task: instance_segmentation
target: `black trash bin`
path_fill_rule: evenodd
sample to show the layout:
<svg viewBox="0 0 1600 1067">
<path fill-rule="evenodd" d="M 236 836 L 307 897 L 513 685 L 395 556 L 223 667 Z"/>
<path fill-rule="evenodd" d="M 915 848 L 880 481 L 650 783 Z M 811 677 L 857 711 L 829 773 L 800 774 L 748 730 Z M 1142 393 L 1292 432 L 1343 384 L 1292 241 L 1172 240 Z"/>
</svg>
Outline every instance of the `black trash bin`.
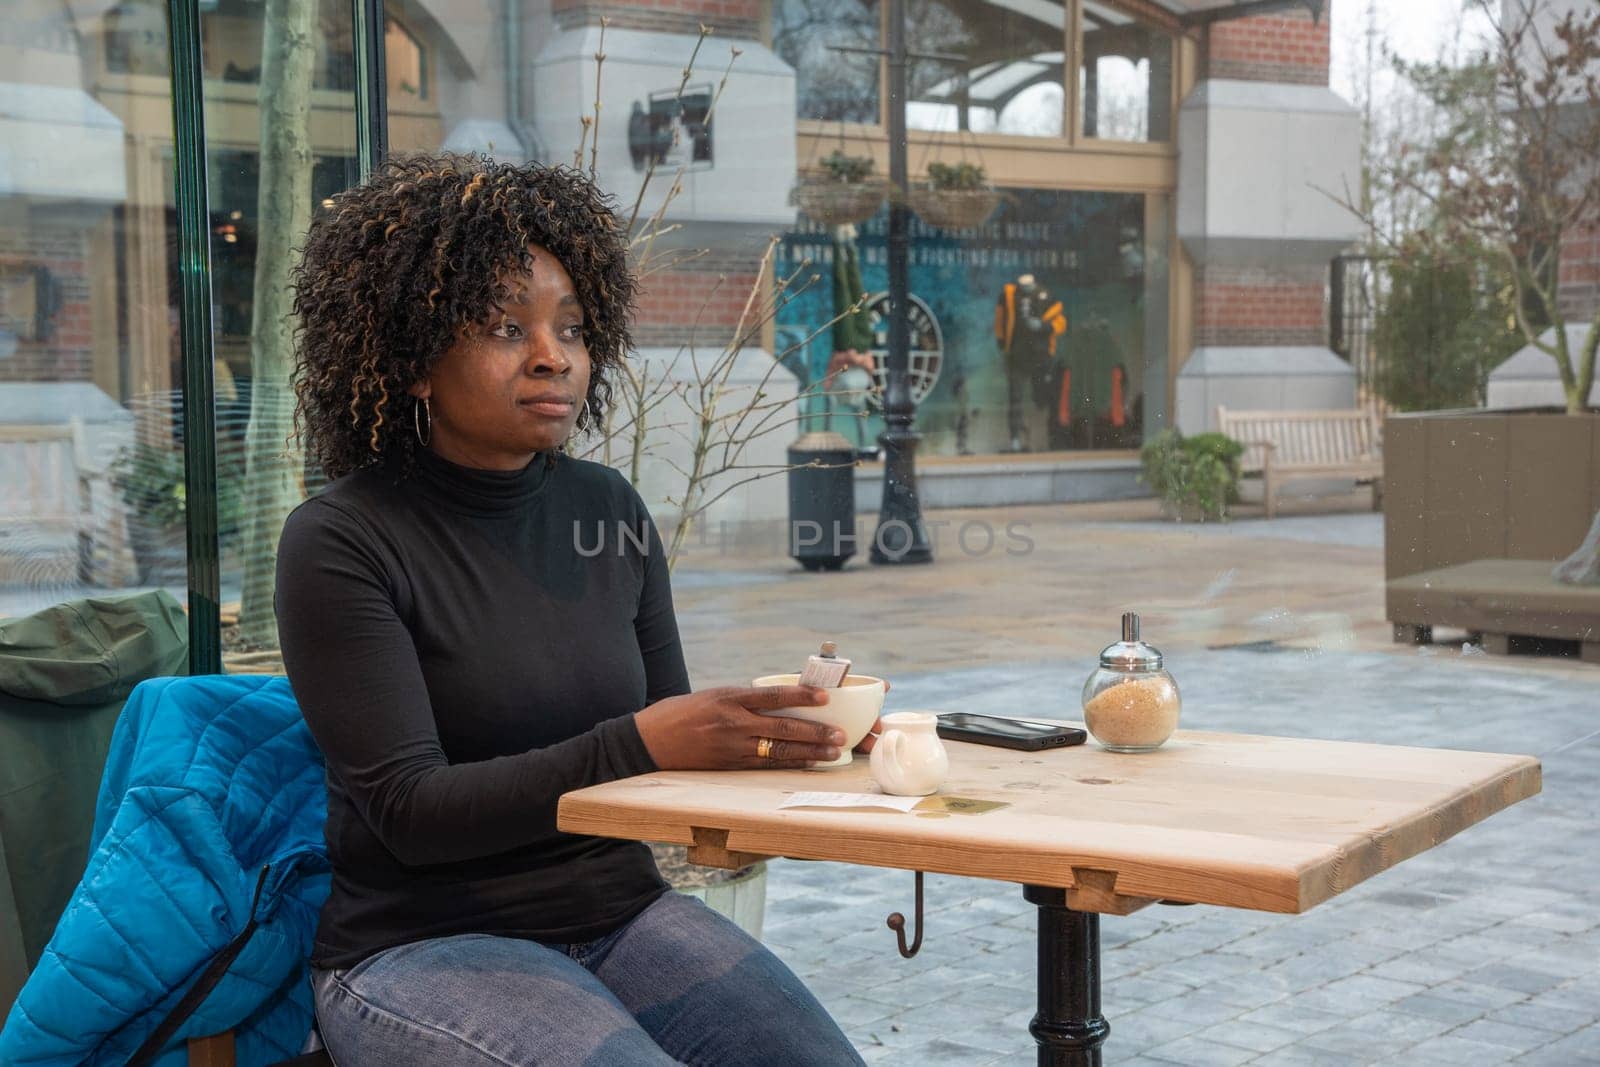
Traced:
<svg viewBox="0 0 1600 1067">
<path fill-rule="evenodd" d="M 855 552 L 854 471 L 857 451 L 843 435 L 829 431 L 805 433 L 788 448 L 789 532 L 790 555 L 809 571 L 839 570 Z"/>
</svg>

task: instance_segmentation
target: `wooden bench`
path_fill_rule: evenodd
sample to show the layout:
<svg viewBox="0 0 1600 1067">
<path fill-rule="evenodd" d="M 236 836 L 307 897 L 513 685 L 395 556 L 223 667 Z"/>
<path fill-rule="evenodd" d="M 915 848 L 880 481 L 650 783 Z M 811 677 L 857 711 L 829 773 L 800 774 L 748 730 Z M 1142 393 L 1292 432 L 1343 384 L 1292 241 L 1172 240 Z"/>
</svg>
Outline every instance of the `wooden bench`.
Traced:
<svg viewBox="0 0 1600 1067">
<path fill-rule="evenodd" d="M 1383 468 L 1379 425 L 1374 413 L 1362 410 L 1287 411 L 1234 411 L 1218 406 L 1219 430 L 1245 446 L 1240 465 L 1242 474 L 1259 474 L 1263 477 L 1266 517 L 1275 516 L 1277 491 L 1283 483 L 1292 479 L 1319 477 L 1347 477 L 1374 485 L 1374 510 L 1380 510 Z"/>
</svg>

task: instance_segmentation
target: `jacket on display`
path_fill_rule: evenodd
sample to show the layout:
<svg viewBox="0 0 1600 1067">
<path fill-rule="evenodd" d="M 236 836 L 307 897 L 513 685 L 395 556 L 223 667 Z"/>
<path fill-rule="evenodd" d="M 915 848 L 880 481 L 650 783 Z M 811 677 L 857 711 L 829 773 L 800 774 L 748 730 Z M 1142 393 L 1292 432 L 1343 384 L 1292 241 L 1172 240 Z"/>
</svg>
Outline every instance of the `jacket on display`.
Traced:
<svg viewBox="0 0 1600 1067">
<path fill-rule="evenodd" d="M 323 830 L 327 804 L 323 764 L 285 678 L 221 675 L 147 680 L 131 694 L 113 736 L 96 808 L 88 865 L 53 935 L 0 1032 L 0 1062 L 10 1066 L 126 1063 L 229 944 L 242 945 L 215 987 L 170 1039 L 156 1064 L 179 1067 L 185 1062 L 184 1039 L 234 1029 L 239 1064 L 267 1064 L 297 1055 L 313 1026 L 307 962 L 318 914 L 329 887 Z"/>
<path fill-rule="evenodd" d="M 1127 425 L 1129 402 L 1127 373 L 1124 354 L 1111 330 L 1101 321 L 1080 321 L 1073 333 L 1074 340 L 1059 362 L 1056 421 L 1062 426 L 1069 425 L 1074 419 L 1091 418 L 1103 419 L 1106 425 L 1119 429 Z"/>
<path fill-rule="evenodd" d="M 1002 351 L 1010 357 L 1019 338 L 1016 327 L 1019 286 L 1015 283 L 1006 283 L 996 304 L 994 329 L 996 338 Z M 1047 328 L 1043 331 L 1047 358 L 1054 357 L 1058 338 L 1066 331 L 1068 324 L 1060 301 L 1050 301 L 1038 316 Z"/>
</svg>

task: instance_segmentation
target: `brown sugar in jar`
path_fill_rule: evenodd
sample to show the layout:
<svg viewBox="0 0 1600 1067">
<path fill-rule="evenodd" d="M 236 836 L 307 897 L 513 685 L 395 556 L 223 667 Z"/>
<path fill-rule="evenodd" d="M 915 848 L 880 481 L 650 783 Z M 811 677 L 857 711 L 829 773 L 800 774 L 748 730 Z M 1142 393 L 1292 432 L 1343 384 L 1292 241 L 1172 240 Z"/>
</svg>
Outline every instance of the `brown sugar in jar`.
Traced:
<svg viewBox="0 0 1600 1067">
<path fill-rule="evenodd" d="M 1161 653 L 1139 639 L 1139 616 L 1131 612 L 1123 616 L 1123 639 L 1102 650 L 1099 668 L 1088 678 L 1083 691 L 1084 722 L 1090 735 L 1107 750 L 1127 753 L 1150 752 L 1164 743 L 1176 729 L 1181 711 L 1181 699 L 1176 683 L 1164 668 Z"/>
<path fill-rule="evenodd" d="M 1163 744 L 1176 729 L 1180 710 L 1180 702 L 1176 687 L 1165 674 L 1147 677 L 1127 677 L 1101 690 L 1084 705 L 1085 722 L 1091 735 L 1104 746 L 1115 751 L 1148 751 Z"/>
</svg>

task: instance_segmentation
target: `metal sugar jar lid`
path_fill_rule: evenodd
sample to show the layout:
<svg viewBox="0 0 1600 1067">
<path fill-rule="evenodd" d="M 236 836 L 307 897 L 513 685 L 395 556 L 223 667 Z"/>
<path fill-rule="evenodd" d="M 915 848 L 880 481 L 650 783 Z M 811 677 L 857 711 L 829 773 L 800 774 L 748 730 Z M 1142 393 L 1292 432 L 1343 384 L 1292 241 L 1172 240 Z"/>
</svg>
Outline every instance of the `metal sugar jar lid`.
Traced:
<svg viewBox="0 0 1600 1067">
<path fill-rule="evenodd" d="M 1160 651 L 1140 640 L 1140 619 L 1138 614 L 1130 612 L 1122 615 L 1122 639 L 1106 647 L 1100 654 L 1100 667 L 1112 670 L 1140 672 L 1160 670 L 1163 666 L 1163 658 Z"/>
</svg>

